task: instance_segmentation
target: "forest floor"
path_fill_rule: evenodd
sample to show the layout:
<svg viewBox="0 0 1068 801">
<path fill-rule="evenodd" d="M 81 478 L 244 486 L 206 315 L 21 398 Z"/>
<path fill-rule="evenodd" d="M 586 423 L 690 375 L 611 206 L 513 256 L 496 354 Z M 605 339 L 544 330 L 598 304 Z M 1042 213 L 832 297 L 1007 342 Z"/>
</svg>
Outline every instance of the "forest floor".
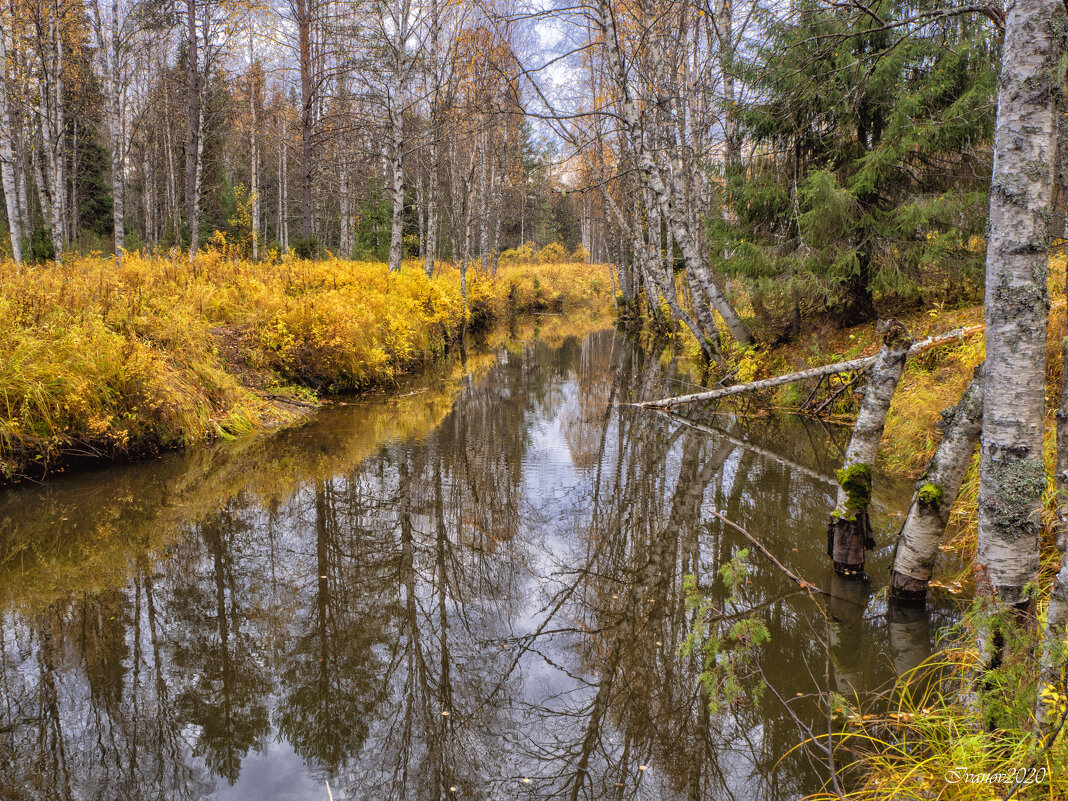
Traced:
<svg viewBox="0 0 1068 801">
<path fill-rule="evenodd" d="M 63 265 L 23 266 L 0 263 L 0 484 L 63 469 L 74 461 L 135 458 L 170 448 L 277 427 L 302 416 L 329 395 L 392 387 L 401 376 L 437 359 L 465 334 L 517 313 L 581 309 L 608 317 L 612 305 L 608 267 L 583 264 L 526 264 L 501 267 L 496 277 L 471 269 L 467 275 L 467 306 L 461 298 L 459 271 L 441 264 L 432 280 L 415 264 L 391 275 L 384 264 L 333 260 L 315 262 L 286 258 L 276 263 L 250 263 L 207 251 L 192 261 L 130 255 L 120 267 L 108 258 L 70 258 Z"/>
</svg>

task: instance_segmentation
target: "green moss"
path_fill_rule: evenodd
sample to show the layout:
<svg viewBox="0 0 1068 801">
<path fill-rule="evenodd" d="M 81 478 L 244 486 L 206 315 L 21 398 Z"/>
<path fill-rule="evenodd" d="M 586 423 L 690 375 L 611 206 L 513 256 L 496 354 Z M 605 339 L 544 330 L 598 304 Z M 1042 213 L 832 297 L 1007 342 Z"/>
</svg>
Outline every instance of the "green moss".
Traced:
<svg viewBox="0 0 1068 801">
<path fill-rule="evenodd" d="M 921 487 L 918 492 L 918 497 L 920 502 L 936 510 L 940 508 L 943 497 L 943 491 L 941 487 L 935 484 L 928 482 Z"/>
<path fill-rule="evenodd" d="M 855 519 L 856 513 L 866 510 L 871 500 L 872 474 L 870 466 L 865 463 L 860 463 L 837 470 L 838 483 L 847 496 L 846 508 L 844 518 L 849 519 Z"/>
</svg>

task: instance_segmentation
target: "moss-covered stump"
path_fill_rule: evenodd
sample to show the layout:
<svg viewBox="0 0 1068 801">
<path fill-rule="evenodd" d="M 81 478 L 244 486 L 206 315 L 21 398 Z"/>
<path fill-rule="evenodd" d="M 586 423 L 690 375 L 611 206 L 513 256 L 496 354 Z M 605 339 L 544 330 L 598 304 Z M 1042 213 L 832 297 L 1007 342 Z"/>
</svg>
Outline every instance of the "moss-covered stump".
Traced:
<svg viewBox="0 0 1068 801">
<path fill-rule="evenodd" d="M 828 553 L 838 574 L 847 578 L 863 577 L 865 549 L 875 546 L 868 514 L 872 488 L 872 466 L 875 462 L 891 401 L 902 372 L 912 340 L 904 326 L 892 318 L 882 325 L 883 345 L 873 365 L 864 398 L 861 404 L 842 468 L 837 475 L 839 486 L 836 505 L 828 524 Z"/>
</svg>

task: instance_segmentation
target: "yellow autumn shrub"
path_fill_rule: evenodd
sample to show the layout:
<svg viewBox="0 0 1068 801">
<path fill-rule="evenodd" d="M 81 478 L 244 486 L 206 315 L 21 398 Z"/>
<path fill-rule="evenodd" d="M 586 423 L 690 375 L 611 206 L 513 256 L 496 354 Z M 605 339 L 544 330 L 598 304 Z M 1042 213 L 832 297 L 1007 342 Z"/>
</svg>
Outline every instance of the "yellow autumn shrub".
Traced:
<svg viewBox="0 0 1068 801">
<path fill-rule="evenodd" d="M 528 265 L 502 268 L 496 277 L 469 269 L 465 305 L 458 270 L 444 264 L 431 279 L 415 263 L 391 274 L 384 263 L 327 260 L 314 262 L 287 257 L 258 264 L 231 258 L 224 249 L 214 249 L 189 260 L 131 254 L 119 265 L 104 257 L 69 258 L 61 265 L 22 266 L 0 262 L 0 481 L 40 464 L 42 472 L 59 457 L 131 455 L 245 431 L 281 420 L 287 412 L 268 397 L 298 393 L 356 391 L 393 382 L 399 374 L 440 356 L 466 330 L 506 314 L 563 305 L 607 311 L 610 301 L 606 266 L 579 264 Z"/>
</svg>

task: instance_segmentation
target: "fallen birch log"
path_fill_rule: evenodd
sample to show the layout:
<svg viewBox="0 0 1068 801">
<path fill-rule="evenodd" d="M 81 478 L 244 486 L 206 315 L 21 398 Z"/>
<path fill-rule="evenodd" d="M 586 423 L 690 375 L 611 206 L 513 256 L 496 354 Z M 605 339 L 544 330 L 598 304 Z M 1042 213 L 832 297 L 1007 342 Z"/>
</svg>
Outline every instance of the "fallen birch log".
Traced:
<svg viewBox="0 0 1068 801">
<path fill-rule="evenodd" d="M 644 408 L 668 408 L 681 404 L 714 400 L 739 394 L 767 389 L 798 381 L 844 372 L 868 370 L 875 362 L 879 354 L 814 368 L 761 380 L 703 392 L 657 400 L 640 402 L 638 405 Z M 927 338 L 913 344 L 907 354 L 909 358 L 931 349 L 955 341 L 960 341 L 983 331 L 985 325 L 974 325 Z"/>
</svg>

